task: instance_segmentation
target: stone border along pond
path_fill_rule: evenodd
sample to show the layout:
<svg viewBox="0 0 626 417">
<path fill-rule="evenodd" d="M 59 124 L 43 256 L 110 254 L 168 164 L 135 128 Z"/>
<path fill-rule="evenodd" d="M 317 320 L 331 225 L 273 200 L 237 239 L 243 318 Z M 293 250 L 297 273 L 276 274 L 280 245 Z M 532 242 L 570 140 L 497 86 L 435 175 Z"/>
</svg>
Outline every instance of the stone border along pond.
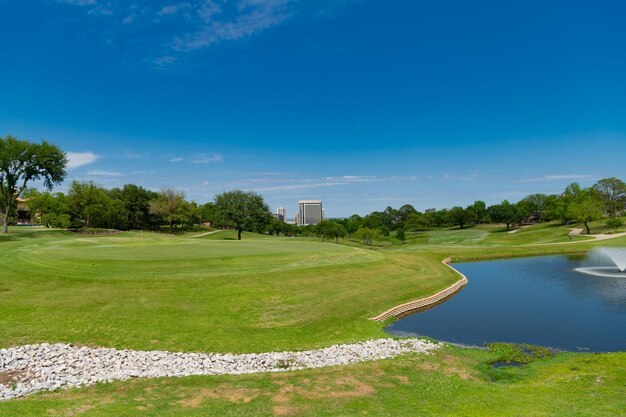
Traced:
<svg viewBox="0 0 626 417">
<path fill-rule="evenodd" d="M 450 265 L 451 257 L 448 257 L 440 261 L 445 265 L 457 273 L 461 277 L 457 282 L 433 295 L 415 300 L 395 306 L 375 316 L 370 318 L 370 320 L 381 322 L 391 317 L 396 317 L 413 310 L 430 306 L 438 303 L 442 300 L 456 293 L 468 283 L 467 277 Z"/>
<path fill-rule="evenodd" d="M 132 378 L 180 377 L 194 375 L 204 375 L 247 374 L 265 372 L 277 372 L 334 366 L 391 358 L 408 353 L 419 353 L 426 354 L 444 345 L 415 338 L 395 339 L 388 338 L 371 340 L 359 343 L 334 345 L 326 348 L 306 351 L 240 354 L 184 353 L 179 352 L 120 350 L 109 348 L 78 347 L 66 344 L 39 344 L 0 349 L 0 400 L 9 400 L 37 392 L 93 385 L 102 382 L 122 381 Z"/>
</svg>

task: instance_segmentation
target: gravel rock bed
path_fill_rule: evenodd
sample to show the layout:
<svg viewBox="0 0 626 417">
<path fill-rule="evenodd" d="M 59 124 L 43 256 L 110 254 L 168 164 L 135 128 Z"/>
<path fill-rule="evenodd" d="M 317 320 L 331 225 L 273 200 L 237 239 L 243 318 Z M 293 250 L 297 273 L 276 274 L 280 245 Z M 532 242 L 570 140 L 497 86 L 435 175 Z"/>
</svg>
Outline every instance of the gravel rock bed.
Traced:
<svg viewBox="0 0 626 417">
<path fill-rule="evenodd" d="M 278 372 L 301 369 L 327 367 L 390 358 L 407 353 L 428 353 L 442 345 L 418 339 L 377 339 L 359 343 L 336 345 L 316 350 L 289 352 L 274 352 L 250 354 L 224 354 L 121 350 L 106 348 L 77 347 L 66 344 L 39 344 L 0 349 L 0 401 L 21 397 L 36 392 L 92 385 L 101 382 L 109 382 L 134 378 L 146 378 L 200 375 L 246 374 L 264 372 Z"/>
</svg>

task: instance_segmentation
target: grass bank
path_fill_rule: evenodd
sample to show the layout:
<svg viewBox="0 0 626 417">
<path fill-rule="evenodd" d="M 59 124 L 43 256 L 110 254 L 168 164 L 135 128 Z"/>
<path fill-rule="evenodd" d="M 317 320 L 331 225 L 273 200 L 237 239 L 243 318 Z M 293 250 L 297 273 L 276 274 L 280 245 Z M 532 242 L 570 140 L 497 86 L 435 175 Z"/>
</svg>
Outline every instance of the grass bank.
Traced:
<svg viewBox="0 0 626 417">
<path fill-rule="evenodd" d="M 384 336 L 382 325 L 366 319 L 396 304 L 433 294 L 459 278 L 439 261 L 450 255 L 458 261 L 565 253 L 579 254 L 600 246 L 626 246 L 626 237 L 602 242 L 583 241 L 567 245 L 569 227 L 548 224 L 530 227 L 509 235 L 499 226 L 482 226 L 465 229 L 443 229 L 407 235 L 407 241 L 397 243 L 392 236 L 371 249 L 348 239 L 342 246 L 310 239 L 278 238 L 248 234 L 238 243 L 228 231 L 203 236 L 130 233 L 96 237 L 78 236 L 60 231 L 21 229 L 0 237 L 0 347 L 41 342 L 61 342 L 122 348 L 225 352 L 248 352 L 307 349 Z M 448 348 L 431 356 L 413 356 L 359 365 L 271 375 L 172 378 L 137 380 L 45 394 L 0 403 L 0 415 L 177 416 L 202 415 L 290 415 L 305 416 L 366 415 L 485 416 L 517 415 L 618 416 L 626 407 L 624 394 L 626 354 L 561 354 L 518 368 L 492 369 L 490 364 L 498 355 L 483 350 Z"/>
</svg>

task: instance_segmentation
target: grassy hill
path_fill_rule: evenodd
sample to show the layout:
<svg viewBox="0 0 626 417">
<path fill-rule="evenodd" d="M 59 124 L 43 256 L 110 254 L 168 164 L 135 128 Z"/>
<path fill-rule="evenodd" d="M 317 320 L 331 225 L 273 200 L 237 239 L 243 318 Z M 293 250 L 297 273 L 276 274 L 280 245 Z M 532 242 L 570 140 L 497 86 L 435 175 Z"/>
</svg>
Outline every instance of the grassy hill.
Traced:
<svg viewBox="0 0 626 417">
<path fill-rule="evenodd" d="M 562 253 L 582 253 L 598 245 L 626 246 L 626 237 L 600 242 L 580 240 L 570 243 L 568 227 L 550 223 L 535 225 L 510 234 L 497 224 L 461 229 L 452 228 L 409 234 L 403 243 L 391 236 L 368 248 L 351 239 L 339 245 L 310 238 L 281 238 L 245 233 L 242 241 L 234 241 L 234 231 L 224 231 L 196 237 L 204 231 L 183 234 L 123 233 L 107 236 L 80 236 L 69 232 L 20 228 L 0 237 L 0 348 L 36 342 L 61 342 L 122 348 L 225 352 L 251 352 L 316 348 L 332 344 L 386 336 L 381 325 L 366 318 L 397 304 L 433 293 L 459 278 L 439 262 L 447 255 L 462 260 Z M 413 356 L 352 366 L 268 375 L 172 378 L 120 382 L 76 390 L 34 395 L 24 399 L 0 403 L 0 415 L 170 415 L 434 415 L 552 415 L 585 416 L 619 415 L 626 407 L 622 389 L 626 384 L 626 354 L 563 354 L 519 368 L 493 369 L 488 364 L 498 357 L 494 352 L 449 347 L 431 356 Z"/>
</svg>

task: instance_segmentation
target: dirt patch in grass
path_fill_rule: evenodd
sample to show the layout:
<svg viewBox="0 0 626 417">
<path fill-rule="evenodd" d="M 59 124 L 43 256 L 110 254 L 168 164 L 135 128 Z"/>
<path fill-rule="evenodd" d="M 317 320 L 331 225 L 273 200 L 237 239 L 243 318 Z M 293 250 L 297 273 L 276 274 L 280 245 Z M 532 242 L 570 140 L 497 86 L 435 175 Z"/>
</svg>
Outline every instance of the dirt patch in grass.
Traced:
<svg viewBox="0 0 626 417">
<path fill-rule="evenodd" d="M 288 403 L 295 397 L 299 397 L 313 400 L 327 398 L 353 398 L 369 396 L 377 392 L 372 385 L 352 376 L 342 376 L 332 380 L 326 377 L 315 379 L 305 386 L 298 386 L 278 381 L 278 385 L 282 385 L 272 397 L 272 401 L 280 403 Z"/>
<path fill-rule="evenodd" d="M 260 390 L 256 389 L 220 387 L 216 387 L 218 388 L 203 389 L 198 392 L 193 393 L 193 395 L 180 399 L 177 403 L 182 406 L 188 408 L 197 408 L 201 406 L 206 399 L 223 399 L 235 404 L 244 404 L 249 402 L 256 398 L 260 395 Z"/>
<path fill-rule="evenodd" d="M 274 406 L 272 410 L 274 415 L 281 416 L 292 416 L 299 415 L 302 413 L 302 409 L 298 407 L 289 406 L 281 405 L 277 405 L 279 406 Z"/>
<path fill-rule="evenodd" d="M 471 363 L 462 362 L 456 357 L 444 354 L 439 356 L 441 363 L 437 362 L 427 361 L 418 364 L 418 368 L 428 372 L 439 371 L 449 376 L 455 375 L 464 380 L 468 380 L 475 381 L 479 380 L 473 372 Z"/>
<path fill-rule="evenodd" d="M 409 384 L 409 380 L 408 377 L 404 376 L 394 376 L 400 383 L 404 385 L 408 385 Z"/>
</svg>

